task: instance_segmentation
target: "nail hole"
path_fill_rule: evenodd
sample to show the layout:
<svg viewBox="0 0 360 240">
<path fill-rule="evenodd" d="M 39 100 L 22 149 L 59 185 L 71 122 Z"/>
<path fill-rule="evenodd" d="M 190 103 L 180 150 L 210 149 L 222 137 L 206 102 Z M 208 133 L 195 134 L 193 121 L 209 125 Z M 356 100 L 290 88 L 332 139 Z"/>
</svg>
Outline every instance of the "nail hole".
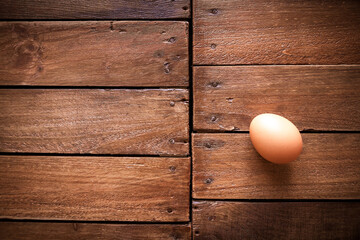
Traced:
<svg viewBox="0 0 360 240">
<path fill-rule="evenodd" d="M 218 14 L 218 9 L 211 9 L 210 12 L 215 15 L 216 14 Z"/>
<path fill-rule="evenodd" d="M 211 49 L 215 49 L 217 45 L 215 44 L 211 44 Z"/>
<path fill-rule="evenodd" d="M 176 39 L 175 37 L 170 37 L 172 38 L 169 38 L 168 42 L 173 43 L 177 40 Z"/>
<path fill-rule="evenodd" d="M 216 116 L 212 116 L 211 119 L 212 123 L 213 122 L 217 121 L 218 118 Z"/>
<path fill-rule="evenodd" d="M 174 211 L 170 208 L 168 208 L 167 211 L 168 213 L 172 213 Z"/>
<path fill-rule="evenodd" d="M 176 167 L 175 166 L 171 166 L 169 167 L 170 171 L 174 172 L 176 169 Z"/>
<path fill-rule="evenodd" d="M 213 87 L 218 87 L 219 86 L 219 82 L 212 82 L 209 84 Z"/>
<path fill-rule="evenodd" d="M 170 106 L 175 106 L 175 102 L 171 101 L 170 102 Z"/>
<path fill-rule="evenodd" d="M 211 178 L 207 178 L 205 181 L 206 184 L 209 184 L 213 182 L 213 179 Z"/>
<path fill-rule="evenodd" d="M 188 11 L 188 6 L 185 6 L 181 8 L 186 11 L 187 9 Z"/>
<path fill-rule="evenodd" d="M 200 208 L 197 206 L 192 207 L 195 209 L 196 209 Z"/>
<path fill-rule="evenodd" d="M 216 217 L 217 216 L 209 216 L 208 219 L 210 221 L 215 221 Z"/>
<path fill-rule="evenodd" d="M 173 143 L 174 145 L 175 141 L 174 139 L 170 139 L 169 141 L 172 145 Z"/>
<path fill-rule="evenodd" d="M 199 235 L 200 234 L 199 230 L 196 230 L 193 232 L 197 235 Z"/>
<path fill-rule="evenodd" d="M 211 144 L 210 143 L 206 143 L 203 145 L 207 148 L 211 148 Z"/>
<path fill-rule="evenodd" d="M 164 72 L 167 74 L 171 73 L 170 72 L 170 63 L 169 62 L 165 62 L 164 65 Z"/>
</svg>

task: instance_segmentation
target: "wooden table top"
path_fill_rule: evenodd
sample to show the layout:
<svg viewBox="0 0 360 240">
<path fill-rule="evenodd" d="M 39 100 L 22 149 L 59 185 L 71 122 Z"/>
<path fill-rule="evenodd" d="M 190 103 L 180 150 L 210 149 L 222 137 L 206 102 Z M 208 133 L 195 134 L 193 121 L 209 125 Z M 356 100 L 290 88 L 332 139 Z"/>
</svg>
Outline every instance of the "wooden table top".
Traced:
<svg viewBox="0 0 360 240">
<path fill-rule="evenodd" d="M 0 10 L 0 155 L 0 239 L 356 239 L 360 238 L 360 2 L 355 0 L 342 1 L 238 0 L 221 0 L 89 1 L 65 1 L 3 0 Z M 286 165 L 276 165 L 266 161 L 254 150 L 249 137 L 249 125 L 253 117 L 266 112 L 282 115 L 294 123 L 301 133 L 305 147 L 298 160 Z"/>
</svg>

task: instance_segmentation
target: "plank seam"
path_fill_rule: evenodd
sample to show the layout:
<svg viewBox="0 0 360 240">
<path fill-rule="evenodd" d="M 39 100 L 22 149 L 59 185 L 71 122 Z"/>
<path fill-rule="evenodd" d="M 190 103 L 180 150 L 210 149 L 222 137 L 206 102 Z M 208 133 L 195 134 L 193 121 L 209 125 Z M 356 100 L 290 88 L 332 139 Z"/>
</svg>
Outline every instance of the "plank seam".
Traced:
<svg viewBox="0 0 360 240">
<path fill-rule="evenodd" d="M 76 223 L 97 224 L 119 224 L 144 225 L 162 225 L 166 224 L 173 225 L 187 225 L 191 222 L 187 221 L 171 222 L 167 221 L 163 222 L 155 222 L 137 221 L 131 222 L 133 221 L 94 221 L 74 220 L 56 220 L 36 219 L 14 219 L 0 218 L 0 222 L 30 222 L 57 223 Z"/>
<path fill-rule="evenodd" d="M 190 155 L 163 155 L 143 154 L 92 154 L 86 153 L 82 154 L 76 153 L 37 153 L 17 152 L 0 152 L 0 157 L 1 155 L 20 156 L 54 156 L 75 157 L 149 157 L 170 158 L 186 158 L 192 156 Z"/>
<path fill-rule="evenodd" d="M 206 201 L 211 201 L 230 202 L 251 202 L 249 203 L 256 202 L 260 202 L 258 203 L 265 202 L 360 202 L 360 199 L 216 199 L 198 198 L 193 198 L 193 201 L 197 201 L 201 202 Z"/>
</svg>

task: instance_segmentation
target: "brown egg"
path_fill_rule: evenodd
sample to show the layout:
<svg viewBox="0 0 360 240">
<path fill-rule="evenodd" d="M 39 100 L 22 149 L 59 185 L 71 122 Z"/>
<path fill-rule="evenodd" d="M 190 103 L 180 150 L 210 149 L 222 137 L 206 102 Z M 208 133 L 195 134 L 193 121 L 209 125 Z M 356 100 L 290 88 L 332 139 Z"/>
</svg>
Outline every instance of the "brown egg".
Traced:
<svg viewBox="0 0 360 240">
<path fill-rule="evenodd" d="M 278 164 L 284 164 L 293 161 L 298 157 L 302 150 L 302 139 L 301 135 L 299 131 L 294 124 L 285 118 L 275 114 L 265 113 L 267 114 L 261 114 L 255 117 L 252 121 L 250 125 L 250 136 L 252 143 L 257 151 L 262 157 L 271 162 Z"/>
</svg>

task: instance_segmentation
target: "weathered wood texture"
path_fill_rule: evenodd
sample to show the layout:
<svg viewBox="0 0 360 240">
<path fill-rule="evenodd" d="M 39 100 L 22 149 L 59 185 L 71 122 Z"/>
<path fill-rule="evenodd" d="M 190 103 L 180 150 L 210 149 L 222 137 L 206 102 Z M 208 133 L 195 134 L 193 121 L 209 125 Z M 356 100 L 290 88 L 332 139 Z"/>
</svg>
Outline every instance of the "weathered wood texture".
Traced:
<svg viewBox="0 0 360 240">
<path fill-rule="evenodd" d="M 360 1 L 356 0 L 341 1 L 333 0 L 322 1 L 318 0 L 310 1 L 275 0 L 271 1 L 257 0 L 211 0 L 194 0 L 194 64 L 203 64 L 349 64 L 360 63 Z"/>
<path fill-rule="evenodd" d="M 289 119 L 301 130 L 307 129 L 324 130 L 360 130 L 360 65 L 335 66 L 235 66 L 195 67 L 194 72 L 194 130 L 225 131 L 248 131 L 251 120 L 257 115 L 268 112 L 281 115 Z"/>
<path fill-rule="evenodd" d="M 138 224 L 134 225 L 128 224 L 99 224 L 77 223 L 56 223 L 34 222 L 0 222 L 0 238 L 3 240 L 11 240 L 15 239 L 20 240 L 31 240 L 35 239 L 40 240 L 46 240 L 50 239 L 57 240 L 61 240 L 65 239 L 74 240 L 103 239 L 109 240 L 112 239 L 127 239 L 131 240 L 136 239 L 167 239 L 171 240 L 178 239 L 191 239 L 191 230 L 189 225 L 150 225 L 152 224 L 144 225 Z"/>
<path fill-rule="evenodd" d="M 266 203 L 256 202 L 216 202 L 196 201 L 193 205 L 193 230 L 195 239 L 292 239 L 314 239 L 325 240 L 337 239 L 358 240 L 360 237 L 360 202 L 270 202 Z"/>
<path fill-rule="evenodd" d="M 3 19 L 147 19 L 190 18 L 190 0 L 114 0 L 101 1 L 93 0 L 75 0 L 70 1 L 66 0 L 1 0 L 0 17 Z"/>
<path fill-rule="evenodd" d="M 25 219 L 87 220 L 140 221 L 189 221 L 189 198 L 190 158 L 154 158 L 144 157 L 140 158 L 120 157 L 71 157 L 49 156 L 0 156 L 0 218 Z"/>
<path fill-rule="evenodd" d="M 105 90 L 99 89 L 0 89 L 0 152 L 60 153 L 124 154 L 183 155 L 188 155 L 189 149 L 188 139 L 189 135 L 188 128 L 189 124 L 188 107 L 188 90 L 180 89 L 129 90 L 121 89 Z"/>
<path fill-rule="evenodd" d="M 38 85 L 63 86 L 188 86 L 188 24 L 184 22 L 134 22 L 126 21 L 122 22 L 110 21 L 100 22 L 92 21 L 70 22 L 48 22 L 0 22 L 0 85 Z"/>
<path fill-rule="evenodd" d="M 253 147 L 248 134 L 193 134 L 193 197 L 209 199 L 360 199 L 360 134 L 302 134 L 304 145 L 303 151 L 297 160 L 289 164 L 283 165 L 277 165 L 264 160 Z"/>
</svg>

